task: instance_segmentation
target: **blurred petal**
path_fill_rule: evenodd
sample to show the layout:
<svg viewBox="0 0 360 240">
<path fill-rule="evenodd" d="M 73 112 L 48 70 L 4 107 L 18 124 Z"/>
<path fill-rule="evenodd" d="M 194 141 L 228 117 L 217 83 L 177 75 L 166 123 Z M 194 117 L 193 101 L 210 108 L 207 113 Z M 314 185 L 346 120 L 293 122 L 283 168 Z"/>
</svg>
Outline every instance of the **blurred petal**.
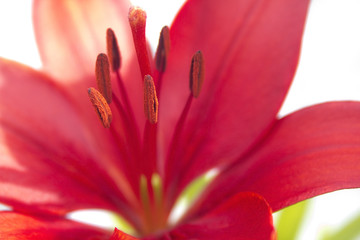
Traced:
<svg viewBox="0 0 360 240">
<path fill-rule="evenodd" d="M 95 61 L 98 54 L 102 52 L 106 52 L 106 32 L 107 28 L 111 27 L 117 36 L 122 60 L 121 74 L 125 85 L 129 94 L 130 101 L 136 117 L 137 123 L 141 125 L 144 121 L 143 106 L 143 95 L 142 81 L 137 61 L 131 33 L 127 17 L 130 4 L 128 0 L 106 0 L 102 1 L 94 0 L 66 0 L 58 1 L 34 0 L 33 10 L 35 33 L 44 68 L 47 73 L 54 77 L 54 81 L 64 84 L 67 89 L 81 108 L 82 114 L 88 118 L 88 122 L 93 124 L 95 129 L 98 124 L 98 120 L 94 113 L 92 106 L 88 104 L 87 87 L 96 87 L 95 74 Z M 113 91 L 118 92 L 118 87 L 116 81 L 113 81 Z M 114 74 L 111 78 L 115 79 Z M 115 124 L 121 126 L 124 124 Z"/>
<path fill-rule="evenodd" d="M 68 240 L 105 239 L 109 239 L 110 233 L 101 229 L 69 220 L 58 218 L 44 218 L 28 216 L 13 212 L 0 212 L 0 233 L 1 239 L 9 239 L 26 240 L 30 239 L 57 240 L 70 239 Z"/>
<path fill-rule="evenodd" d="M 45 70 L 58 79 L 80 80 L 83 76 L 94 75 L 95 60 L 98 53 L 106 51 L 105 38 L 107 28 L 111 27 L 120 36 L 119 40 L 120 49 L 128 49 L 131 43 L 131 35 L 127 18 L 129 6 L 129 2 L 125 0 L 118 1 L 114 0 L 103 0 L 105 1 L 91 0 L 84 1 L 78 0 L 67 0 L 57 1 L 35 0 L 33 13 L 36 38 Z M 128 50 L 121 54 L 125 65 L 129 57 Z"/>
<path fill-rule="evenodd" d="M 253 191 L 262 195 L 267 200 L 274 211 L 278 210 L 308 198 L 340 189 L 360 187 L 360 103 L 356 102 L 333 102 L 318 105 L 300 110 L 278 121 L 268 136 L 256 150 L 243 162 L 236 165 L 215 182 L 208 194 L 204 196 L 204 202 L 200 204 L 201 208 L 200 212 L 209 210 L 224 198 L 240 191 Z M 216 194 L 216 198 L 208 197 Z"/>
<path fill-rule="evenodd" d="M 209 212 L 200 218 L 179 227 L 172 231 L 170 234 L 173 238 L 171 239 L 193 239 L 204 240 L 211 239 L 215 240 L 228 239 L 232 239 L 245 240 L 249 239 L 256 240 L 265 240 L 276 239 L 274 228 L 272 224 L 272 213 L 270 208 L 264 199 L 259 195 L 251 193 L 239 193 Z"/>
<path fill-rule="evenodd" d="M 91 129 L 87 128 L 86 122 L 78 112 L 76 107 L 60 86 L 56 85 L 50 78 L 25 66 L 2 59 L 0 59 L 0 144 L 1 148 L 0 175 L 0 201 L 23 211 L 42 211 L 60 214 L 79 208 L 90 207 L 101 207 L 113 210 L 130 210 L 128 206 L 124 207 L 124 195 L 131 198 L 132 195 L 118 162 L 115 162 L 110 152 L 106 152 L 91 133 Z M 105 136 L 102 142 L 107 142 Z"/>
<path fill-rule="evenodd" d="M 282 0 L 263 1 L 245 0 L 226 0 L 221 2 L 214 0 L 193 0 L 186 3 L 176 18 L 171 28 L 171 48 L 168 67 L 165 73 L 160 99 L 160 129 L 165 135 L 165 143 L 170 142 L 172 131 L 189 94 L 189 72 L 191 57 L 197 50 L 203 51 L 205 62 L 205 78 L 203 87 L 198 99 L 194 100 L 185 127 L 185 133 L 178 147 L 179 153 L 177 158 L 169 159 L 169 176 L 181 178 L 182 186 L 187 183 L 195 176 L 213 167 L 217 164 L 226 164 L 233 161 L 252 147 L 266 132 L 274 121 L 293 77 L 297 65 L 301 40 L 309 1 L 299 0 L 292 1 Z M 178 162 L 183 165 L 179 172 Z"/>
<path fill-rule="evenodd" d="M 103 197 L 96 193 L 100 189 L 85 176 L 83 176 L 80 169 L 76 169 L 62 158 L 64 156 L 58 155 L 43 145 L 37 142 L 33 139 L 29 139 L 25 134 L 20 134 L 17 130 L 5 125 L 1 124 L 2 132 L 0 153 L 1 151 L 0 178 L 0 190 L 2 193 L 0 197 L 0 202 L 9 205 L 13 208 L 20 211 L 30 213 L 64 214 L 73 210 L 85 208 L 105 208 L 115 210 Z"/>
</svg>

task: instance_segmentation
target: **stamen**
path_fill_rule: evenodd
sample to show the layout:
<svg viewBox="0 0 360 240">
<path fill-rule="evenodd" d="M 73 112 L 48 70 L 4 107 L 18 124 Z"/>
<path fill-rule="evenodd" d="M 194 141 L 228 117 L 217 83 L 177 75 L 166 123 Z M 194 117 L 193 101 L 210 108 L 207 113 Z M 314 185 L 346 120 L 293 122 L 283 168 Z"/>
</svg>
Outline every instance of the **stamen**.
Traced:
<svg viewBox="0 0 360 240">
<path fill-rule="evenodd" d="M 146 175 L 141 175 L 140 178 L 140 197 L 142 204 L 142 205 L 144 208 L 144 215 L 145 219 L 144 220 L 145 222 L 143 231 L 145 232 L 145 233 L 150 231 L 151 229 L 150 223 L 151 225 L 152 223 L 151 218 L 150 199 L 148 186 L 146 177 L 144 176 Z"/>
<path fill-rule="evenodd" d="M 88 94 L 91 102 L 95 109 L 98 116 L 102 123 L 105 128 L 109 128 L 112 120 L 112 113 L 110 108 L 105 99 L 101 94 L 100 92 L 93 88 L 89 88 L 88 90 Z"/>
<path fill-rule="evenodd" d="M 145 35 L 146 21 L 146 15 L 145 11 L 138 7 L 132 7 L 129 11 L 128 17 L 130 25 L 132 31 L 133 39 L 135 47 L 140 68 L 142 76 L 142 80 L 146 76 L 144 75 L 151 74 L 150 62 L 149 59 L 148 55 L 146 39 Z"/>
<path fill-rule="evenodd" d="M 148 189 L 147 179 L 146 179 L 145 175 L 141 175 L 140 178 L 140 197 L 144 207 L 145 207 L 148 212 L 150 208 L 150 199 Z"/>
<path fill-rule="evenodd" d="M 162 204 L 163 194 L 162 196 L 163 192 L 162 180 L 159 174 L 158 173 L 154 173 L 151 178 L 151 182 L 154 193 L 154 197 L 156 205 L 160 208 Z"/>
<path fill-rule="evenodd" d="M 112 99 L 112 93 L 110 77 L 109 63 L 107 55 L 103 53 L 100 53 L 97 57 L 95 70 L 97 85 L 100 92 L 104 97 L 109 104 L 111 103 Z"/>
<path fill-rule="evenodd" d="M 192 59 L 190 70 L 190 89 L 193 96 L 193 97 L 197 98 L 199 96 L 203 82 L 204 78 L 204 60 L 203 55 L 201 51 L 197 51 L 194 55 Z"/>
<path fill-rule="evenodd" d="M 121 63 L 121 58 L 119 49 L 117 39 L 114 32 L 111 28 L 108 28 L 106 33 L 107 51 L 107 52 L 111 66 L 112 71 L 116 72 L 120 67 Z"/>
<path fill-rule="evenodd" d="M 190 110 L 193 99 L 199 96 L 201 88 L 203 83 L 204 77 L 204 61 L 203 56 L 201 51 L 197 51 L 194 55 L 192 59 L 190 70 L 190 88 L 191 92 L 188 97 L 187 101 L 178 121 L 175 127 L 174 133 L 171 141 L 168 154 L 167 159 L 172 159 L 176 156 L 181 156 L 183 153 L 178 150 L 178 147 L 180 139 L 188 114 Z M 181 177 L 178 173 L 178 169 L 183 168 L 181 165 L 187 164 L 182 161 L 167 161 L 173 164 L 167 165 L 167 169 L 164 171 L 169 174 L 166 177 L 172 176 L 171 177 L 176 180 L 172 182 L 172 186 L 169 186 L 170 191 L 167 195 L 170 203 L 173 204 L 175 200 L 175 193 L 174 189 L 176 189 L 176 185 Z"/>
<path fill-rule="evenodd" d="M 167 225 L 167 217 L 165 212 L 164 212 L 163 191 L 163 187 L 162 180 L 159 174 L 157 173 L 153 173 L 151 179 L 151 183 L 153 191 L 153 195 L 155 204 L 154 208 L 154 212 L 153 214 L 156 220 L 155 223 L 155 227 L 161 229 L 162 227 Z"/>
<path fill-rule="evenodd" d="M 169 28 L 166 26 L 164 26 L 161 31 L 159 39 L 159 41 L 155 57 L 156 68 L 161 72 L 164 72 L 166 68 L 167 60 L 170 49 L 170 37 Z"/>
<path fill-rule="evenodd" d="M 147 74 L 144 78 L 144 111 L 146 116 L 149 121 L 153 124 L 157 122 L 158 114 L 158 100 L 156 94 L 155 85 L 153 80 L 151 76 Z"/>
</svg>

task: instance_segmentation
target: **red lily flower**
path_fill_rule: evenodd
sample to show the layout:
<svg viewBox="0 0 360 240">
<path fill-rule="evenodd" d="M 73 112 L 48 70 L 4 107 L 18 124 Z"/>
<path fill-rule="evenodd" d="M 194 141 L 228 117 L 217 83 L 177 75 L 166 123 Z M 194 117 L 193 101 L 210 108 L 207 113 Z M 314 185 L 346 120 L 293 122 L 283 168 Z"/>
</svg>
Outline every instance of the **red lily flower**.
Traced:
<svg viewBox="0 0 360 240">
<path fill-rule="evenodd" d="M 129 2 L 124 1 L 54 1 L 36 0 L 34 4 L 35 29 L 44 70 L 40 72 L 4 59 L 0 60 L 1 104 L 1 122 L 0 201 L 14 210 L 0 213 L 0 233 L 4 238 L 83 239 L 135 239 L 116 229 L 114 233 L 68 220 L 65 215 L 74 210 L 96 208 L 107 209 L 126 218 L 135 228 L 139 237 L 148 239 L 275 239 L 270 207 L 276 210 L 313 196 L 343 188 L 358 187 L 360 133 L 360 104 L 353 102 L 328 103 L 301 110 L 282 119 L 275 118 L 296 70 L 303 28 L 309 1 L 299 0 L 290 1 L 284 0 L 259 1 L 247 0 L 225 0 L 220 4 L 214 0 L 188 0 L 179 13 L 170 29 L 170 53 L 164 50 L 157 70 L 152 70 L 154 63 L 148 60 L 145 39 L 134 32 L 134 40 L 128 23 Z M 174 226 L 168 223 L 167 218 L 177 198 L 188 184 L 214 167 L 220 172 L 199 200 Z M 96 65 L 100 94 L 94 88 L 90 88 L 88 97 L 85 89 L 96 85 L 93 66 L 95 57 L 106 49 L 104 33 L 109 26 L 117 32 L 122 62 L 111 54 L 115 47 L 110 47 L 110 59 L 113 93 L 109 92 L 106 69 L 106 56 L 100 54 Z M 141 22 L 132 22 L 134 30 L 141 30 Z M 89 96 L 101 119 L 102 125 L 89 102 Z M 206 70 L 204 82 L 200 81 L 204 61 Z M 199 49 L 204 56 L 196 55 L 192 63 L 192 56 Z M 193 72 L 189 91 L 189 66 Z M 110 31 L 109 43 L 116 43 Z M 129 16 L 131 21 L 141 13 Z"/>
</svg>

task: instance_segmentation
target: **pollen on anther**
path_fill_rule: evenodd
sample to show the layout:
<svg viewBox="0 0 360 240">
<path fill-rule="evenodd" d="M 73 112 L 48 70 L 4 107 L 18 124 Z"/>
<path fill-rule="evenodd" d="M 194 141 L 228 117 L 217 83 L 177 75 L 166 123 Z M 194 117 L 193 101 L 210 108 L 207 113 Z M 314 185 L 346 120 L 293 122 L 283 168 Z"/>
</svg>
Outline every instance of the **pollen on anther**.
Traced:
<svg viewBox="0 0 360 240">
<path fill-rule="evenodd" d="M 100 92 L 104 97 L 106 99 L 107 103 L 111 103 L 112 99 L 112 93 L 110 75 L 109 63 L 107 55 L 103 53 L 100 53 L 97 57 L 95 71 L 96 79 L 98 88 Z"/>
<path fill-rule="evenodd" d="M 110 108 L 105 99 L 101 94 L 100 92 L 93 88 L 89 88 L 88 90 L 88 94 L 91 102 L 96 111 L 97 114 L 102 123 L 105 128 L 109 128 L 112 120 L 112 113 Z"/>
<path fill-rule="evenodd" d="M 108 28 L 106 33 L 107 51 L 108 56 L 110 63 L 112 71 L 116 71 L 120 68 L 121 62 L 121 58 L 118 44 L 117 39 L 114 32 L 111 28 Z"/>
<path fill-rule="evenodd" d="M 197 51 L 192 58 L 190 70 L 190 89 L 193 96 L 193 97 L 197 98 L 199 96 L 204 79 L 204 71 L 205 73 L 204 66 L 204 59 L 203 55 L 201 51 Z"/>
<path fill-rule="evenodd" d="M 166 68 L 167 60 L 170 49 L 170 37 L 169 28 L 168 26 L 164 26 L 161 31 L 159 39 L 159 41 L 156 53 L 155 55 L 155 59 L 156 67 L 160 72 L 164 72 Z"/>
<path fill-rule="evenodd" d="M 155 86 L 153 79 L 150 75 L 146 75 L 144 78 L 144 109 L 145 115 L 149 121 L 153 124 L 157 122 L 158 116 L 158 101 L 156 93 Z"/>
</svg>

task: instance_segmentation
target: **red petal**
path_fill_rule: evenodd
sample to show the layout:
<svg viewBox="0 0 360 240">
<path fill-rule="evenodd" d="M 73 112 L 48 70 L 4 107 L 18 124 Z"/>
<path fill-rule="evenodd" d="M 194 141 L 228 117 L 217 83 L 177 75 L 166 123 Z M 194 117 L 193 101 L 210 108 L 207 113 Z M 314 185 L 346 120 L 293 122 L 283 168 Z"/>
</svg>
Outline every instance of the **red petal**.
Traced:
<svg viewBox="0 0 360 240">
<path fill-rule="evenodd" d="M 52 82 L 48 77 L 22 65 L 0 59 L 0 66 L 0 114 L 0 149 L 1 153 L 0 170 L 0 201 L 18 209 L 29 212 L 42 211 L 60 214 L 79 208 L 105 208 L 118 211 L 124 210 L 130 210 L 128 205 L 124 206 L 124 198 L 119 189 L 123 190 L 124 195 L 131 198 L 131 192 L 125 189 L 128 185 L 116 161 L 101 148 L 99 141 L 93 136 L 75 107 L 61 88 Z M 106 137 L 100 142 L 106 142 Z"/>
<path fill-rule="evenodd" d="M 120 38 L 118 38 L 120 50 L 125 49 L 132 48 L 132 42 L 130 30 L 127 18 L 130 3 L 126 0 L 119 1 L 109 0 L 100 1 L 96 0 L 83 1 L 77 0 L 49 1 L 45 0 L 36 0 L 34 3 L 34 20 L 35 32 L 41 56 L 45 69 L 54 76 L 59 79 L 81 80 L 84 75 L 94 75 L 95 60 L 98 53 L 106 51 L 105 38 L 107 28 L 111 27 Z M 128 50 L 121 54 L 126 66 L 130 56 Z"/>
<path fill-rule="evenodd" d="M 287 206 L 308 198 L 328 192 L 346 188 L 360 187 L 359 177 L 360 167 L 360 102 L 334 102 L 318 105 L 298 111 L 278 121 L 268 136 L 250 157 L 242 165 L 241 162 L 222 178 L 217 181 L 208 196 L 204 196 L 204 203 L 200 203 L 203 212 L 215 205 L 223 198 L 239 191 L 255 191 L 263 196 L 274 210 L 278 210 Z M 216 194 L 216 198 L 209 197 Z"/>
<path fill-rule="evenodd" d="M 110 234 L 107 231 L 72 221 L 60 218 L 42 218 L 27 216 L 12 212 L 0 212 L 0 235 L 2 239 L 15 239 L 19 240 L 26 239 L 43 239 L 60 240 L 67 239 L 72 240 L 99 239 L 109 239 Z"/>
<path fill-rule="evenodd" d="M 249 240 L 265 240 L 276 239 L 276 235 L 272 223 L 272 213 L 270 208 L 264 199 L 259 195 L 251 193 L 239 193 L 214 209 L 201 218 L 179 227 L 172 231 L 170 234 L 173 238 L 171 239 L 191 239 L 206 240 L 210 239 L 217 240 L 228 239 Z"/>
<path fill-rule="evenodd" d="M 284 0 L 263 1 L 245 0 L 222 1 L 220 5 L 218 0 L 195 1 L 188 1 L 177 17 L 171 29 L 171 48 L 168 67 L 164 76 L 164 85 L 161 92 L 159 108 L 160 114 L 160 130 L 166 134 L 164 142 L 168 143 L 177 119 L 189 93 L 188 81 L 191 56 L 198 50 L 203 51 L 205 62 L 205 78 L 203 88 L 198 99 L 194 100 L 186 125 L 182 142 L 178 145 L 179 153 L 176 158 L 170 159 L 169 176 L 178 175 L 186 183 L 193 177 L 218 164 L 229 163 L 251 148 L 260 137 L 264 135 L 274 120 L 291 82 L 297 65 L 302 34 L 309 1 L 299 0 L 292 1 Z M 190 163 L 187 169 L 170 166 L 178 162 Z"/>
<path fill-rule="evenodd" d="M 142 81 L 140 72 L 137 61 L 128 20 L 129 1 L 125 0 L 118 1 L 114 0 L 103 0 L 105 1 L 91 0 L 84 1 L 78 0 L 66 0 L 58 1 L 34 0 L 34 10 L 33 10 L 35 33 L 40 53 L 43 63 L 45 71 L 56 78 L 54 80 L 66 85 L 68 91 L 70 91 L 81 108 L 82 114 L 88 118 L 88 122 L 93 122 L 94 129 L 98 124 L 98 120 L 94 113 L 94 109 L 88 103 L 88 97 L 86 93 L 87 88 L 96 86 L 95 75 L 95 63 L 97 55 L 101 52 L 106 52 L 106 32 L 107 28 L 111 27 L 117 36 L 122 60 L 121 74 L 125 83 L 136 118 L 139 124 L 144 123 Z M 113 90 L 117 93 L 118 87 L 114 80 L 116 76 L 112 75 L 113 81 Z M 115 121 L 113 125 L 123 126 L 123 124 L 115 124 Z M 118 132 L 124 132 L 122 128 Z"/>
<path fill-rule="evenodd" d="M 121 231 L 116 228 L 115 229 L 110 239 L 111 240 L 136 240 L 137 238 L 131 236 Z"/>
</svg>

